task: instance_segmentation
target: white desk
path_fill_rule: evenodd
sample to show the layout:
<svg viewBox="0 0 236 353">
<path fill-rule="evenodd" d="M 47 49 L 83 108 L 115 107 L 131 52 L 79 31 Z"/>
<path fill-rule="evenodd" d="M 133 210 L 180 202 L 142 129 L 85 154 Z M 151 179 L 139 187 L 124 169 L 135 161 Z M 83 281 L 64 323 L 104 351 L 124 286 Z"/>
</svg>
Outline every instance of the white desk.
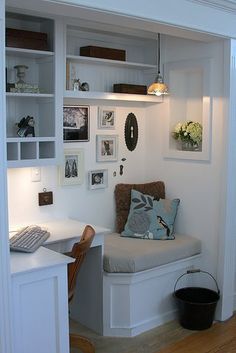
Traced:
<svg viewBox="0 0 236 353">
<path fill-rule="evenodd" d="M 64 219 L 62 220 L 56 220 L 48 222 L 43 223 L 39 223 L 38 225 L 45 228 L 50 232 L 50 236 L 43 245 L 50 249 L 62 253 L 69 252 L 72 248 L 73 244 L 79 240 L 86 225 L 86 223 L 80 222 L 78 220 L 68 219 Z M 103 254 L 103 248 L 104 240 L 103 235 L 110 231 L 105 228 L 92 225 L 95 230 L 95 236 L 91 246 L 92 247 L 102 246 L 102 252 Z"/>
<path fill-rule="evenodd" d="M 67 264 L 73 260 L 61 253 L 71 250 L 73 244 L 78 241 L 86 224 L 75 220 L 67 219 L 41 223 L 39 225 L 48 229 L 51 234 L 44 247 L 40 247 L 37 251 L 31 254 L 11 252 L 12 294 L 13 292 L 14 340 L 15 344 L 14 353 L 60 353 L 68 353 L 68 310 L 67 275 Z M 107 233 L 109 229 L 93 226 L 96 232 L 94 240 L 79 274 L 78 285 L 70 310 L 71 317 L 97 332 L 102 333 L 103 283 L 103 234 Z"/>
<path fill-rule="evenodd" d="M 81 323 L 87 327 L 101 334 L 103 333 L 103 261 L 104 235 L 110 231 L 105 228 L 92 225 L 95 230 L 95 236 L 90 249 L 86 256 L 82 267 L 78 275 L 76 283 L 76 288 L 72 303 L 70 305 L 70 317 L 75 320 Z M 86 224 L 73 219 L 67 219 L 43 223 L 38 225 L 46 228 L 51 234 L 50 236 L 44 244 L 48 248 L 55 251 L 63 253 L 70 251 L 74 243 L 78 241 Z"/>
<path fill-rule="evenodd" d="M 13 327 L 13 353 L 69 353 L 69 349 L 68 332 L 69 328 L 68 324 L 67 279 L 67 264 L 73 261 L 71 258 L 42 247 L 35 252 L 30 254 L 15 252 L 11 252 L 11 276 Z"/>
</svg>

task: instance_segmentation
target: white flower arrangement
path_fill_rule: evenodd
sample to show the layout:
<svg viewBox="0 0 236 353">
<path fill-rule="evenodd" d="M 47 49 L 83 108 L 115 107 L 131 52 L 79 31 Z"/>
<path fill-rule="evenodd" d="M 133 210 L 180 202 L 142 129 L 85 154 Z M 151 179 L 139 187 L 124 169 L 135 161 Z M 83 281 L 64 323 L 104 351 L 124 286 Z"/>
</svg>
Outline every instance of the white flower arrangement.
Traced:
<svg viewBox="0 0 236 353">
<path fill-rule="evenodd" d="M 172 133 L 173 138 L 180 141 L 188 143 L 192 146 L 195 147 L 199 147 L 202 141 L 202 125 L 198 122 L 188 121 L 184 121 L 186 122 L 179 122 L 175 127 L 173 132 Z"/>
</svg>

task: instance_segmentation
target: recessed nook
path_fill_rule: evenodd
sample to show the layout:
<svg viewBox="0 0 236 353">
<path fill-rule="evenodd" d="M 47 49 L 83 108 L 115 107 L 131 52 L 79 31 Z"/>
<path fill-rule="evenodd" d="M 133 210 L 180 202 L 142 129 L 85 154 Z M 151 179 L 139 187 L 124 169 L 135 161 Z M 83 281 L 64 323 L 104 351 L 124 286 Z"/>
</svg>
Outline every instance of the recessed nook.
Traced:
<svg viewBox="0 0 236 353">
<path fill-rule="evenodd" d="M 48 50 L 6 47 L 7 82 L 12 83 L 16 80 L 14 66 L 27 64 L 26 77 L 30 85 L 39 86 L 39 92 L 23 92 L 7 91 L 2 94 L 3 102 L 6 97 L 6 123 L 2 124 L 7 136 L 1 139 L 7 144 L 9 224 L 30 223 L 52 217 L 71 217 L 88 223 L 97 224 L 113 229 L 115 209 L 112 196 L 116 183 L 141 183 L 154 180 L 165 181 L 168 199 L 177 197 L 181 200 L 175 226 L 177 231 L 197 237 L 202 242 L 201 267 L 213 273 L 220 283 L 223 294 L 216 319 L 226 320 L 235 308 L 234 299 L 234 239 L 235 173 L 234 158 L 235 144 L 232 139 L 236 128 L 233 117 L 235 109 L 234 96 L 235 47 L 233 41 L 223 38 L 216 18 L 214 31 L 210 15 L 211 11 L 206 5 L 209 26 L 197 25 L 195 30 L 185 29 L 190 23 L 185 19 L 179 28 L 177 14 L 181 20 L 183 9 L 172 13 L 173 20 L 160 12 L 154 21 L 149 10 L 138 14 L 139 8 L 135 9 L 130 17 L 130 9 L 123 9 L 124 16 L 109 9 L 105 11 L 45 1 L 32 1 L 26 6 L 27 1 L 7 0 L 6 25 L 35 31 L 39 30 L 48 33 Z M 107 187 L 92 191 L 88 189 L 87 177 L 83 184 L 61 187 L 58 183 L 58 166 L 61 162 L 63 148 L 83 148 L 85 163 L 84 174 L 91 170 L 106 169 L 108 176 Z M 108 132 L 118 136 L 118 150 L 117 161 L 98 166 L 96 160 L 96 134 L 107 134 L 98 129 L 98 106 L 116 108 L 116 120 L 115 129 Z M 90 140 L 85 142 L 63 143 L 62 131 L 63 104 L 80 105 L 87 104 L 90 109 Z M 162 50 L 161 65 L 165 81 L 169 86 L 169 95 L 161 98 L 146 95 L 113 93 L 113 84 L 123 83 L 149 86 L 156 73 L 156 33 L 162 34 Z M 180 151 L 171 134 L 178 121 L 192 120 L 201 123 L 203 128 L 201 151 Z M 123 62 L 113 60 L 81 57 L 79 47 L 88 45 L 101 46 L 124 49 L 127 53 L 127 60 Z M 125 145 L 124 134 L 125 118 L 132 112 L 136 116 L 139 129 L 139 138 L 135 151 L 128 151 Z M 16 125 L 23 116 L 32 115 L 35 119 L 35 137 L 18 138 Z M 38 192 L 42 192 L 42 185 L 54 190 L 56 203 L 39 210 L 35 198 Z M 42 179 L 40 183 L 31 183 L 29 170 L 33 166 L 42 167 Z M 161 274 L 164 283 L 169 277 L 168 286 L 172 285 L 175 271 L 181 271 L 185 266 L 170 267 L 169 275 L 165 277 L 165 268 Z M 89 91 L 75 91 L 72 85 L 74 78 L 89 84 Z M 204 9 L 203 2 L 187 1 L 189 6 Z M 117 321 L 122 322 L 119 307 L 115 305 Z M 49 284 L 51 294 L 56 289 Z M 119 292 L 113 293 L 118 302 Z M 5 200 L 0 207 L 6 210 Z M 202 29 L 214 34 L 201 33 Z M 122 164 L 123 174 L 118 173 Z M 3 234 L 7 233 L 6 229 L 0 229 Z M 1 115 L 5 116 L 4 105 Z M 6 268 L 7 261 L 0 268 Z"/>
</svg>

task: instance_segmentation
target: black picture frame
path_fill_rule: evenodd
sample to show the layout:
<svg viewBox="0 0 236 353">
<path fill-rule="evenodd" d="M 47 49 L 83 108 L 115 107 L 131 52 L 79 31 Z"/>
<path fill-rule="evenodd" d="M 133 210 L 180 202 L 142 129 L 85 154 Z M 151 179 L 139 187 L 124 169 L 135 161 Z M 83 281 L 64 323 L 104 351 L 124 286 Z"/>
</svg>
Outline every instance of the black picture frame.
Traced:
<svg viewBox="0 0 236 353">
<path fill-rule="evenodd" d="M 84 142 L 89 141 L 90 136 L 90 113 L 89 106 L 81 105 L 63 105 L 63 142 Z"/>
</svg>

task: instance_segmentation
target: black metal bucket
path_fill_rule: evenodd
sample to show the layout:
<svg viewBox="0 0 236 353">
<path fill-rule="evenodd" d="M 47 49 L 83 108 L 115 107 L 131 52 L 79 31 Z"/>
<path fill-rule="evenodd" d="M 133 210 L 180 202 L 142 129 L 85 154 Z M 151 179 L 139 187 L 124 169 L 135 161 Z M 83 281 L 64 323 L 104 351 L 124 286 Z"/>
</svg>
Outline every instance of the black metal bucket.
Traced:
<svg viewBox="0 0 236 353">
<path fill-rule="evenodd" d="M 217 283 L 214 277 L 208 272 L 197 269 L 193 270 L 189 270 L 178 278 L 175 284 L 174 289 L 174 296 L 176 300 L 178 311 L 179 321 L 182 327 L 192 330 L 203 330 L 211 327 L 214 319 L 215 311 L 218 301 L 220 297 L 220 291 Z M 183 276 L 199 272 L 207 274 L 213 279 L 216 285 L 217 292 L 210 289 L 198 287 L 187 287 L 176 290 L 176 286 L 178 282 Z"/>
</svg>

